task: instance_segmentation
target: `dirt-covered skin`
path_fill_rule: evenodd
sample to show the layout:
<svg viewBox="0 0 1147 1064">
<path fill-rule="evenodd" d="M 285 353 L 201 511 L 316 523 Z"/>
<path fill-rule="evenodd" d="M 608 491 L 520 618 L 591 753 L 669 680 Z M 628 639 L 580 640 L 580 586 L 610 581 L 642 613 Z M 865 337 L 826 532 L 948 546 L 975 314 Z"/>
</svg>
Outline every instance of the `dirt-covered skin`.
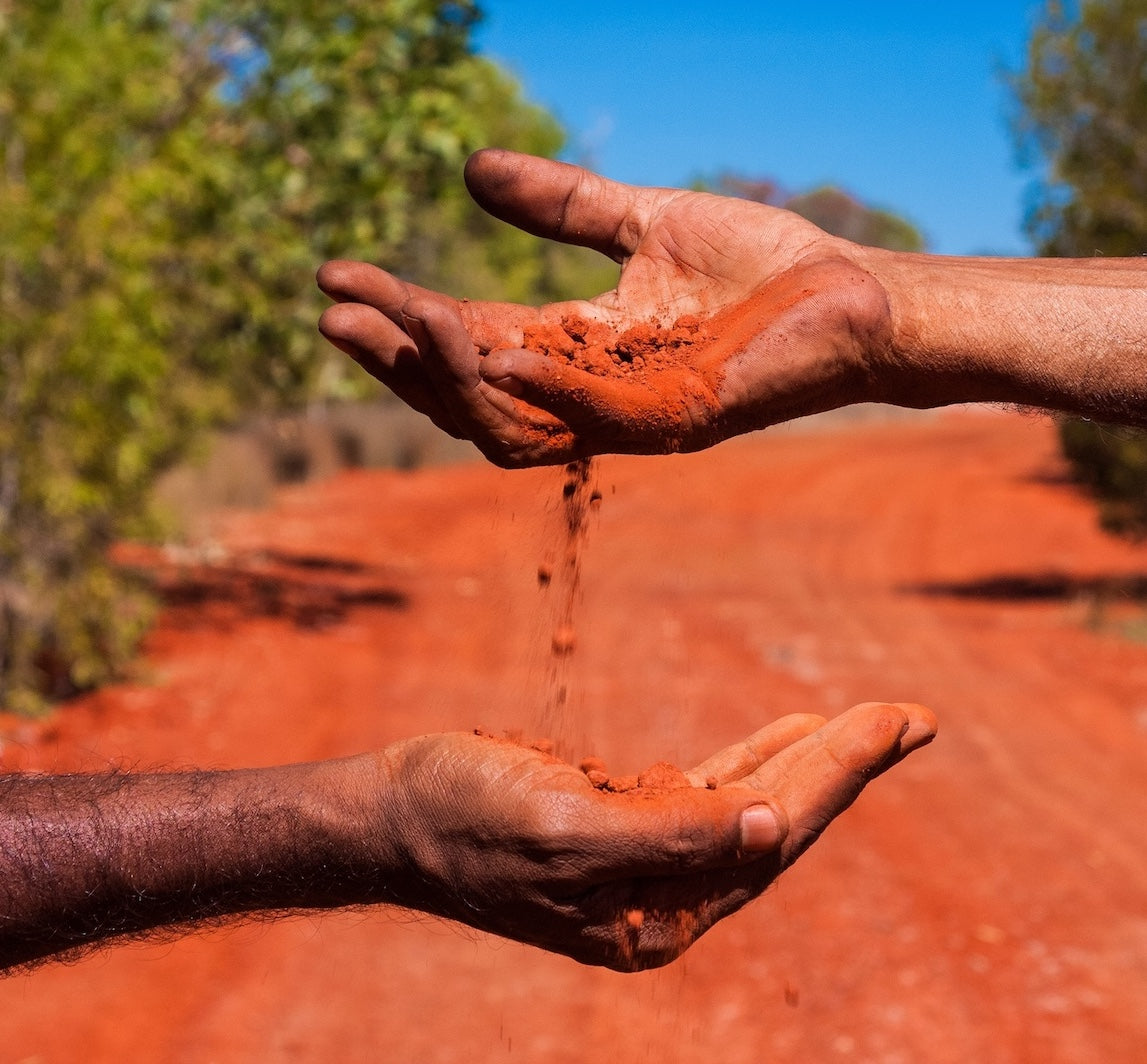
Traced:
<svg viewBox="0 0 1147 1064">
<path fill-rule="evenodd" d="M 875 400 L 920 409 L 975 402 L 1038 408 L 1147 428 L 1147 271 L 1142 258 L 1048 259 L 940 256 L 875 249 L 834 237 L 791 212 L 732 197 L 621 184 L 571 164 L 488 148 L 469 157 L 465 180 L 473 199 L 493 216 L 542 238 L 595 249 L 620 265 L 617 286 L 592 298 L 535 307 L 461 299 L 419 287 L 368 263 L 332 260 L 318 269 L 317 284 L 334 301 L 318 322 L 321 333 L 406 402 L 448 432 L 471 441 L 494 463 L 509 467 L 560 463 L 607 453 L 672 453 L 706 448 L 724 439 L 806 415 Z M 681 359 L 654 372 L 608 374 L 540 352 L 529 336 L 575 317 L 604 328 L 607 347 L 621 352 L 634 330 L 695 320 L 704 332 Z"/>
<path fill-rule="evenodd" d="M 889 296 L 869 271 L 856 264 L 856 246 L 832 237 L 795 214 L 744 201 L 702 193 L 619 185 L 576 167 L 494 149 L 473 154 L 466 167 L 467 186 L 479 204 L 492 214 L 537 235 L 594 248 L 622 265 L 617 287 L 592 299 L 532 307 L 458 299 L 421 288 L 368 264 L 334 260 L 320 267 L 317 283 L 335 302 L 319 320 L 321 333 L 404 400 L 447 431 L 472 441 L 492 462 L 509 467 L 561 463 L 602 453 L 669 453 L 702 449 L 730 436 L 845 404 L 890 396 L 877 382 L 874 367 L 892 339 Z M 687 356 L 650 374 L 606 375 L 541 354 L 526 335 L 573 317 L 604 326 L 613 346 L 652 324 L 668 329 L 685 320 L 701 326 Z"/>
<path fill-rule="evenodd" d="M 712 930 L 672 967 L 627 977 L 419 917 L 357 912 L 225 930 L 161 945 L 124 947 L 0 982 L 4 1062 L 420 1060 L 757 1062 L 906 1061 L 930 1064 L 1089 1064 L 1138 1060 L 1147 1041 L 1147 771 L 1147 644 L 1115 635 L 1113 625 L 1137 620 L 1128 597 L 1147 571 L 1147 549 L 1102 537 L 1089 504 L 1061 480 L 1052 427 L 1041 418 L 950 413 L 932 421 L 752 436 L 691 457 L 600 460 L 601 505 L 584 557 L 565 757 L 597 756 L 607 777 L 639 773 L 662 758 L 686 767 L 784 713 L 832 714 L 869 697 L 925 702 L 943 726 L 934 745 L 880 779 L 766 895 Z M 268 765 L 372 750 L 416 733 L 475 727 L 535 734 L 552 652 L 537 569 L 545 547 L 564 536 L 559 470 L 506 473 L 481 465 L 414 473 L 358 472 L 286 493 L 275 511 L 233 517 L 218 532 L 237 574 L 204 582 L 205 600 L 186 593 L 154 634 L 138 681 L 77 702 L 41 725 L 3 720 L 0 762 L 9 769 Z M 229 594 L 267 578 L 280 584 L 283 595 Z"/>
</svg>

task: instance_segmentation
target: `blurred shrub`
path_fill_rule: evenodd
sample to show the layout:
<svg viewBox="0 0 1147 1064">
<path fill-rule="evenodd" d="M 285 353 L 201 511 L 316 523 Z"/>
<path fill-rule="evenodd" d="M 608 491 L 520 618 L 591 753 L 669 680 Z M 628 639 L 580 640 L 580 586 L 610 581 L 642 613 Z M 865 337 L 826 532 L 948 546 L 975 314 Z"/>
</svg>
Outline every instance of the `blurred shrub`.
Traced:
<svg viewBox="0 0 1147 1064">
<path fill-rule="evenodd" d="M 1108 426 L 1078 419 L 1064 419 L 1058 426 L 1062 448 L 1078 480 L 1089 488 L 1098 499 L 1101 523 L 1108 530 L 1135 538 L 1147 537 L 1147 433 L 1118 426 Z"/>
<path fill-rule="evenodd" d="M 22 710 L 117 674 L 147 621 L 146 598 L 106 561 L 113 540 L 152 528 L 148 502 L 156 477 L 185 454 L 200 431 L 250 412 L 363 391 L 361 378 L 322 346 L 313 326 L 324 302 L 312 284 L 315 266 L 333 255 L 370 259 L 426 284 L 474 296 L 528 300 L 565 295 L 554 278 L 597 284 L 587 265 L 483 217 L 464 194 L 459 173 L 468 152 L 489 142 L 550 155 L 561 146 L 561 131 L 548 115 L 523 101 L 513 80 L 471 51 L 470 33 L 478 12 L 468 0 L 60 0 L 0 0 L 0 705 Z"/>
</svg>

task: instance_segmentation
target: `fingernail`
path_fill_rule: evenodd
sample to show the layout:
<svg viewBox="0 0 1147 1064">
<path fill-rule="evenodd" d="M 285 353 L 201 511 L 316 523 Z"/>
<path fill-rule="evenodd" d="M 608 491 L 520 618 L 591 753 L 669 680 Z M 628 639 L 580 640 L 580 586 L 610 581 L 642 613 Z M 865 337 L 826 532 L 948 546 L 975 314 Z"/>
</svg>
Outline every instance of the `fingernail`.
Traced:
<svg viewBox="0 0 1147 1064">
<path fill-rule="evenodd" d="M 756 805 L 743 810 L 740 818 L 741 836 L 741 850 L 746 853 L 763 853 L 775 850 L 782 840 L 783 832 L 777 815 L 772 808 L 766 805 Z"/>
<path fill-rule="evenodd" d="M 482 380 L 493 387 L 513 397 L 522 397 L 524 391 L 520 381 L 511 376 L 491 377 L 483 375 Z"/>
<path fill-rule="evenodd" d="M 906 754 L 922 746 L 926 745 L 935 737 L 937 729 L 936 717 L 931 710 L 917 704 L 897 704 L 902 706 L 909 718 L 907 727 L 901 736 L 899 745 L 902 754 Z"/>
</svg>

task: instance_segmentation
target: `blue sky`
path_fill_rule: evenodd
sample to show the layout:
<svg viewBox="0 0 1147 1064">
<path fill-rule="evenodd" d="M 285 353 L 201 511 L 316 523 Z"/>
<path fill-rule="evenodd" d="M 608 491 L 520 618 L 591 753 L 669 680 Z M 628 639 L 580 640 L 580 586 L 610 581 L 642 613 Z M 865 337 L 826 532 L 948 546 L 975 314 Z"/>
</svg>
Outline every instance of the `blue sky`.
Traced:
<svg viewBox="0 0 1147 1064">
<path fill-rule="evenodd" d="M 732 0 L 643 3 L 543 0 L 485 0 L 486 19 L 476 36 L 480 50 L 502 62 L 523 84 L 527 97 L 555 112 L 571 136 L 569 156 L 621 181 L 676 186 L 724 170 L 772 178 L 796 192 L 828 182 L 904 215 L 923 231 L 932 250 L 947 254 L 1030 254 L 1022 229 L 1025 194 L 1035 174 L 1019 169 L 1007 121 L 1009 99 L 1000 71 L 1022 65 L 1027 38 L 1044 5 L 1037 0 L 967 0 L 959 4 L 923 2 L 739 2 Z"/>
</svg>

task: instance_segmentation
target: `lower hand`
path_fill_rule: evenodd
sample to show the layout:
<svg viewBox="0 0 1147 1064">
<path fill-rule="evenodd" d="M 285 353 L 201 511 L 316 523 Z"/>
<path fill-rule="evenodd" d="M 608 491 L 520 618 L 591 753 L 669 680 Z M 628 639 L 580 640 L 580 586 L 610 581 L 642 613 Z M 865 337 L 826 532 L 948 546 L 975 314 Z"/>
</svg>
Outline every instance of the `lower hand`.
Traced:
<svg viewBox="0 0 1147 1064">
<path fill-rule="evenodd" d="M 934 736 L 935 718 L 920 706 L 872 703 L 858 706 L 827 723 L 815 716 L 785 717 L 685 774 L 644 780 L 654 785 L 616 793 L 597 788 L 586 774 L 544 753 L 506 740 L 468 734 L 430 735 L 398 743 L 385 752 L 387 786 L 377 807 L 386 811 L 386 824 L 375 823 L 399 872 L 389 879 L 388 900 L 594 964 L 627 971 L 655 967 L 672 961 L 711 926 L 764 891 L 858 795 L 868 781 Z"/>
</svg>

